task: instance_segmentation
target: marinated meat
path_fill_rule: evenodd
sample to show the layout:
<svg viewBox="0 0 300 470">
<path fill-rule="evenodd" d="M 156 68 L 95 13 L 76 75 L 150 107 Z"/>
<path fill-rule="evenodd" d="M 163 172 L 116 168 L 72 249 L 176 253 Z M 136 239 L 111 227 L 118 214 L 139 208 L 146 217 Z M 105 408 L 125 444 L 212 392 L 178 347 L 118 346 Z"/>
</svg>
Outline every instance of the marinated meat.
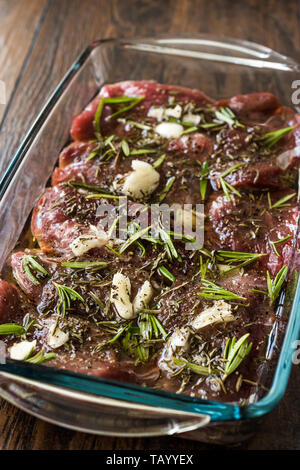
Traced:
<svg viewBox="0 0 300 470">
<path fill-rule="evenodd" d="M 208 212 L 207 236 L 206 240 L 212 249 L 216 249 L 265 254 L 259 260 L 260 264 L 265 267 L 274 275 L 281 269 L 283 265 L 288 265 L 291 259 L 299 214 L 299 209 L 297 203 L 296 192 L 291 190 L 276 192 L 242 193 L 240 197 L 233 195 L 228 199 L 225 194 L 213 194 L 208 203 Z M 276 205 L 288 197 L 290 197 L 286 202 Z"/>
<path fill-rule="evenodd" d="M 213 101 L 197 90 L 192 90 L 182 87 L 159 84 L 153 81 L 125 81 L 117 84 L 107 85 L 103 87 L 99 94 L 86 108 L 83 112 L 74 118 L 71 130 L 71 134 L 74 140 L 89 140 L 94 138 L 94 121 L 95 115 L 99 102 L 99 98 L 109 98 L 126 96 L 131 97 L 144 97 L 140 104 L 134 108 L 134 115 L 139 121 L 147 115 L 149 108 L 153 106 L 170 105 L 174 102 L 174 98 L 179 101 L 188 104 L 192 101 L 197 107 L 207 103 L 213 103 Z M 111 105 L 105 105 L 103 111 L 101 118 L 101 127 L 103 127 L 105 135 L 109 134 L 112 129 L 115 133 L 117 122 L 109 118 L 112 112 Z"/>
<path fill-rule="evenodd" d="M 22 311 L 22 305 L 20 297 L 18 291 L 15 286 L 9 283 L 4 280 L 0 280 L 0 323 L 7 323 L 21 317 Z"/>
<path fill-rule="evenodd" d="M 72 141 L 62 150 L 50 184 L 34 208 L 31 220 L 31 235 L 36 245 L 22 241 L 9 260 L 9 281 L 13 277 L 18 287 L 0 280 L 0 323 L 12 322 L 27 326 L 23 336 L 9 335 L 6 340 L 12 358 L 31 360 L 23 351 L 24 335 L 33 347 L 34 361 L 63 369 L 218 401 L 245 403 L 255 391 L 261 393 L 260 364 L 264 362 L 268 337 L 273 328 L 278 298 L 292 267 L 300 268 L 298 232 L 299 207 L 297 200 L 296 180 L 299 163 L 299 116 L 284 106 L 270 92 L 242 95 L 216 102 L 199 91 L 148 81 L 127 81 L 104 86 L 99 94 L 73 122 L 71 132 Z M 204 243 L 193 237 L 196 229 L 204 232 Z M 162 209 L 167 207 L 172 209 L 167 224 Z M 153 219 L 154 207 L 159 217 Z M 235 350 L 235 360 L 229 356 Z M 121 223 L 125 211 L 125 223 Z"/>
</svg>

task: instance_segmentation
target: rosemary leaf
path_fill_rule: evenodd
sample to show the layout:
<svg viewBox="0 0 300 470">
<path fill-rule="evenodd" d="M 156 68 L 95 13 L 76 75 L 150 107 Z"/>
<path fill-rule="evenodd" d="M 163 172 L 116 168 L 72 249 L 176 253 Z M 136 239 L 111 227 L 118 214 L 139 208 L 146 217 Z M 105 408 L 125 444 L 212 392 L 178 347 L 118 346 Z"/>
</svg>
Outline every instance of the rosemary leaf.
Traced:
<svg viewBox="0 0 300 470">
<path fill-rule="evenodd" d="M 232 292 L 228 291 L 224 289 L 212 282 L 204 279 L 202 279 L 202 283 L 204 287 L 201 287 L 201 288 L 203 292 L 197 293 L 197 295 L 207 299 L 221 300 L 220 299 L 232 301 L 239 300 L 246 300 L 246 298 L 238 295 Z"/>
<path fill-rule="evenodd" d="M 270 194 L 268 191 L 268 197 L 269 207 L 270 209 L 286 207 L 290 204 L 286 204 L 287 202 L 295 196 L 296 196 L 296 193 L 288 194 L 284 196 L 274 203 L 272 203 Z"/>
<path fill-rule="evenodd" d="M 6 323 L 8 324 L 1 324 L 0 327 L 0 335 L 14 335 L 12 334 L 19 335 L 23 335 L 26 331 L 24 327 L 18 324 L 10 323 Z"/>
<path fill-rule="evenodd" d="M 266 146 L 270 148 L 271 148 L 280 140 L 288 134 L 294 129 L 297 127 L 296 125 L 292 126 L 265 133 L 262 137 L 262 139 L 261 139 Z"/>
<path fill-rule="evenodd" d="M 160 266 L 159 268 L 158 266 L 158 271 L 166 278 L 173 283 L 174 281 L 175 283 L 175 278 L 171 272 L 164 266 Z"/>
<path fill-rule="evenodd" d="M 226 123 L 231 128 L 235 126 L 238 127 L 244 127 L 237 119 L 236 117 L 230 108 L 226 107 L 221 107 L 221 108 L 215 111 L 215 115 L 218 121 Z"/>
<path fill-rule="evenodd" d="M 241 337 L 238 341 L 234 338 L 228 339 L 228 340 L 225 346 L 224 353 L 224 359 L 226 363 L 224 371 L 224 374 L 222 378 L 223 381 L 238 368 L 241 363 L 246 357 L 250 352 L 252 347 L 252 343 L 248 344 L 247 339 L 250 335 L 249 332 Z"/>
<path fill-rule="evenodd" d="M 121 254 L 131 245 L 146 234 L 149 231 L 150 227 L 150 226 L 143 229 L 144 230 L 139 230 L 137 231 L 132 235 L 126 241 L 121 247 L 119 251 L 120 255 Z"/>
<path fill-rule="evenodd" d="M 62 262 L 61 265 L 63 267 L 68 267 L 74 269 L 86 269 L 98 267 L 100 269 L 106 268 L 108 264 L 107 262 L 95 261 L 84 261 L 82 262 Z"/>
<path fill-rule="evenodd" d="M 24 255 L 22 259 L 22 267 L 28 279 L 36 285 L 40 284 L 39 280 L 32 274 L 32 270 L 40 274 L 42 278 L 43 278 L 49 275 L 49 274 L 42 265 L 41 265 L 35 260 L 36 256 L 28 255 Z"/>
<path fill-rule="evenodd" d="M 174 177 L 176 176 L 173 176 L 168 179 L 166 184 L 164 188 L 161 192 L 158 198 L 159 202 L 162 202 L 165 198 L 170 190 L 176 178 Z"/>
<path fill-rule="evenodd" d="M 124 138 L 121 143 L 121 147 L 123 152 L 125 156 L 129 156 L 130 152 L 130 149 L 128 144 L 126 140 Z"/>
<path fill-rule="evenodd" d="M 144 96 L 138 97 L 129 97 L 125 96 L 120 97 L 104 98 L 100 98 L 95 115 L 94 120 L 94 125 L 95 135 L 100 141 L 102 138 L 101 129 L 101 125 L 100 125 L 102 113 L 104 105 L 109 104 L 114 104 L 131 103 L 121 108 L 117 111 L 108 117 L 113 118 L 131 109 L 141 102 L 144 98 Z"/>
<path fill-rule="evenodd" d="M 180 367 L 184 367 L 189 369 L 193 372 L 200 375 L 207 376 L 211 375 L 213 372 L 209 367 L 203 366 L 193 363 L 187 361 L 179 358 L 173 357 L 172 360 L 176 365 Z"/>
<path fill-rule="evenodd" d="M 56 358 L 56 354 L 52 352 L 48 353 L 44 353 L 43 351 L 39 351 L 38 353 L 33 356 L 29 357 L 31 358 L 26 359 L 26 363 L 27 362 L 38 364 L 41 364 L 52 360 Z"/>
<path fill-rule="evenodd" d="M 201 172 L 200 189 L 201 199 L 203 200 L 205 199 L 208 181 L 208 177 L 209 171 L 208 163 L 209 162 L 205 161 L 202 166 Z"/>
<path fill-rule="evenodd" d="M 79 294 L 74 290 L 64 285 L 59 284 L 54 281 L 52 281 L 55 287 L 58 294 L 59 300 L 57 307 L 57 313 L 62 315 L 62 317 L 64 317 L 67 309 L 71 307 L 71 302 L 77 300 L 81 301 L 84 305 L 86 303 L 85 302 L 81 295 Z"/>
<path fill-rule="evenodd" d="M 152 165 L 154 169 L 159 168 L 162 164 L 164 161 L 166 157 L 166 154 L 162 154 L 153 164 L 154 165 Z"/>
</svg>

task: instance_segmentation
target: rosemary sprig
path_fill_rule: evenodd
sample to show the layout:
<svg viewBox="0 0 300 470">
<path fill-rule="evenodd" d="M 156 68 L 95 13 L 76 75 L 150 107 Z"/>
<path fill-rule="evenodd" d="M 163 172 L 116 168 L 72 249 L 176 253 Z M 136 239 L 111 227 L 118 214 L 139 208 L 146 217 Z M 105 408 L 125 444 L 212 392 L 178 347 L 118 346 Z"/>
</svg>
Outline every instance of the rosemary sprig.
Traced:
<svg viewBox="0 0 300 470">
<path fill-rule="evenodd" d="M 227 273 L 233 270 L 239 269 L 255 261 L 259 258 L 263 256 L 266 256 L 266 254 L 262 254 L 242 252 L 226 251 L 222 250 L 218 250 L 216 256 L 217 260 L 226 263 L 230 264 L 234 264 L 234 266 L 230 269 L 225 272 Z M 235 263 L 240 263 L 236 265 Z"/>
<path fill-rule="evenodd" d="M 294 129 L 297 127 L 296 125 L 292 126 L 275 130 L 275 131 L 268 132 L 262 135 L 261 141 L 269 148 L 272 148 L 276 143 L 288 134 Z"/>
<path fill-rule="evenodd" d="M 269 296 L 271 305 L 274 303 L 280 293 L 281 289 L 286 277 L 288 269 L 288 265 L 284 265 L 279 271 L 273 280 L 272 279 L 269 271 L 267 271 L 267 287 L 268 291 L 267 292 L 256 289 L 252 289 L 253 292 L 261 293 Z"/>
<path fill-rule="evenodd" d="M 126 119 L 121 118 L 118 120 L 124 124 L 129 124 L 139 129 L 144 130 L 150 130 L 151 128 L 152 127 L 145 124 L 138 122 L 130 120 L 126 120 Z"/>
<path fill-rule="evenodd" d="M 168 179 L 165 186 L 159 195 L 158 199 L 160 203 L 161 202 L 165 199 L 165 198 L 170 190 L 176 178 L 174 177 L 176 176 L 173 176 L 169 178 Z"/>
<path fill-rule="evenodd" d="M 113 118 L 130 110 L 140 103 L 145 97 L 146 96 L 134 97 L 125 97 L 125 96 L 122 98 L 127 98 L 127 102 L 130 102 L 131 100 L 131 103 L 121 108 L 109 116 L 111 118 Z M 126 102 L 125 100 L 122 102 Z"/>
<path fill-rule="evenodd" d="M 225 346 L 224 353 L 224 359 L 226 362 L 224 372 L 222 379 L 223 381 L 238 368 L 241 363 L 246 357 L 250 352 L 252 347 L 252 343 L 248 344 L 247 339 L 251 334 L 247 333 L 238 340 L 234 337 L 228 340 Z"/>
<path fill-rule="evenodd" d="M 197 295 L 207 299 L 220 300 L 220 299 L 232 301 L 239 300 L 246 300 L 246 298 L 224 289 L 212 282 L 204 279 L 202 279 L 201 283 L 205 286 L 201 288 L 203 292 L 197 293 Z"/>
<path fill-rule="evenodd" d="M 203 261 L 203 257 L 204 256 L 200 255 L 200 270 L 201 278 L 204 279 L 205 279 L 208 269 L 210 261 L 209 257 L 204 263 Z"/>
<path fill-rule="evenodd" d="M 280 244 L 286 241 L 291 238 L 292 238 L 292 235 L 289 235 L 285 237 L 276 241 L 270 241 L 270 243 L 272 246 L 277 256 L 280 257 L 280 255 L 277 249 L 276 245 L 279 244 Z"/>
<path fill-rule="evenodd" d="M 110 147 L 101 155 L 101 160 L 104 160 L 108 155 L 110 159 L 112 155 L 112 154 L 117 152 L 117 150 L 113 143 L 113 141 L 115 137 L 115 135 L 111 135 L 104 140 L 105 141 L 100 141 L 96 147 L 89 155 L 86 159 L 86 161 L 89 161 L 96 157 L 103 150 L 107 147 Z M 93 141 L 97 143 L 97 140 Z"/>
<path fill-rule="evenodd" d="M 94 194 L 90 194 L 86 196 L 86 199 L 107 199 L 118 200 L 122 197 L 120 196 L 119 196 L 103 193 L 98 193 Z"/>
<path fill-rule="evenodd" d="M 152 323 L 154 334 L 155 337 L 158 338 L 160 333 L 164 340 L 165 339 L 166 339 L 168 335 L 168 334 L 165 330 L 162 325 L 159 321 L 156 316 L 152 314 L 148 314 Z"/>
<path fill-rule="evenodd" d="M 164 245 L 164 248 L 166 252 L 169 259 L 170 261 L 174 258 L 180 260 L 180 257 L 174 245 L 170 235 L 170 232 L 166 231 L 161 225 L 159 228 L 159 236 L 162 241 Z"/>
<path fill-rule="evenodd" d="M 221 107 L 220 109 L 215 111 L 215 115 L 218 121 L 222 123 L 223 122 L 227 124 L 231 128 L 235 126 L 236 127 L 244 127 L 244 125 L 239 122 L 234 114 L 230 108 L 226 107 Z"/>
<path fill-rule="evenodd" d="M 54 281 L 52 281 L 56 289 L 58 294 L 59 300 L 57 307 L 57 313 L 62 315 L 62 317 L 64 317 L 67 309 L 71 307 L 72 300 L 73 301 L 78 300 L 84 304 L 85 304 L 85 301 L 81 295 L 79 294 L 74 290 L 64 285 L 59 284 Z"/>
<path fill-rule="evenodd" d="M 27 362 L 38 364 L 41 364 L 52 360 L 56 358 L 56 354 L 52 352 L 48 353 L 45 353 L 45 352 L 41 350 L 33 356 L 29 357 L 26 361 Z"/>
<path fill-rule="evenodd" d="M 26 331 L 24 327 L 18 324 L 10 323 L 6 323 L 8 324 L 1 324 L 0 327 L 0 335 L 23 335 Z"/>
<path fill-rule="evenodd" d="M 137 351 L 138 349 L 139 356 L 142 361 L 148 361 L 150 353 L 150 348 L 147 342 L 151 341 L 153 336 L 158 339 L 161 334 L 164 340 L 167 336 L 167 334 L 163 327 L 157 318 L 153 314 L 145 313 L 141 313 L 138 320 L 139 334 L 143 343 L 144 342 L 147 344 L 138 344 Z"/>
<path fill-rule="evenodd" d="M 119 254 L 122 254 L 127 248 L 138 240 L 142 237 L 149 231 L 150 227 L 150 226 L 147 227 L 141 230 L 140 229 L 136 231 L 124 242 L 119 251 Z"/>
<path fill-rule="evenodd" d="M 100 351 L 102 348 L 106 346 L 114 343 L 130 328 L 131 324 L 131 322 L 123 327 L 120 328 L 114 336 L 110 339 L 101 344 L 100 344 L 96 347 L 96 351 Z"/>
<path fill-rule="evenodd" d="M 35 320 L 30 320 L 30 314 L 28 313 L 24 316 L 23 321 L 23 326 L 25 330 L 24 334 L 22 336 L 23 339 L 26 339 L 26 336 L 31 327 L 35 324 Z"/>
<path fill-rule="evenodd" d="M 238 197 L 242 197 L 239 191 L 227 182 L 224 178 L 230 174 L 234 172 L 240 167 L 244 165 L 244 163 L 238 163 L 225 171 L 220 175 L 219 180 L 223 191 L 229 201 L 231 201 L 231 198 L 230 193 L 232 193 L 238 196 Z"/>
<path fill-rule="evenodd" d="M 205 376 L 209 376 L 215 372 L 210 367 L 204 366 L 199 365 L 179 358 L 173 357 L 172 360 L 177 366 L 186 368 L 197 374 Z"/>
<path fill-rule="evenodd" d="M 133 326 L 131 322 L 120 328 L 111 339 L 97 346 L 96 351 L 100 350 L 105 346 L 113 344 L 122 338 L 121 344 L 125 352 L 130 352 L 138 355 L 139 359 L 143 362 L 147 361 L 150 356 L 150 350 L 152 338 L 158 339 L 160 334 L 164 340 L 167 336 L 167 334 L 160 322 L 152 313 L 141 312 L 137 321 L 137 326 Z"/>
<path fill-rule="evenodd" d="M 207 123 L 199 124 L 199 127 L 205 129 L 205 130 L 207 129 L 210 130 L 208 129 L 220 128 L 218 127 L 222 126 L 222 122 L 213 122 L 211 123 Z"/>
<path fill-rule="evenodd" d="M 288 194 L 284 196 L 278 200 L 274 203 L 272 203 L 270 194 L 268 191 L 268 195 L 267 193 L 269 207 L 270 209 L 279 208 L 285 207 L 291 205 L 286 203 L 295 196 L 296 196 L 296 193 Z"/>
<path fill-rule="evenodd" d="M 84 189 L 90 192 L 98 193 L 102 194 L 100 193 L 106 194 L 105 190 L 97 186 L 90 185 L 83 183 L 72 181 L 71 180 L 63 184 L 65 184 L 65 185 L 77 188 L 77 187 L 80 188 Z"/>
<path fill-rule="evenodd" d="M 200 188 L 201 199 L 203 200 L 205 199 L 208 181 L 209 170 L 208 163 L 207 161 L 204 161 L 201 169 L 201 173 Z"/>
<path fill-rule="evenodd" d="M 267 283 L 268 293 L 270 300 L 271 304 L 273 304 L 280 292 L 283 284 L 287 275 L 288 267 L 287 265 L 284 265 L 277 274 L 274 279 L 273 281 L 271 278 L 270 273 L 271 272 L 267 271 Z"/>
<path fill-rule="evenodd" d="M 39 274 L 42 278 L 43 278 L 49 275 L 49 274 L 44 267 L 39 264 L 36 260 L 36 256 L 28 255 L 24 255 L 22 259 L 22 267 L 28 279 L 36 285 L 40 284 L 39 280 L 32 274 L 32 270 Z"/>
<path fill-rule="evenodd" d="M 104 98 L 100 98 L 95 115 L 94 120 L 94 128 L 96 137 L 100 140 L 102 139 L 101 128 L 100 124 L 101 118 L 102 113 L 104 105 L 109 104 L 120 104 L 125 103 L 123 104 L 130 103 L 118 109 L 115 113 L 110 115 L 110 118 L 113 118 L 131 109 L 141 102 L 144 98 L 144 96 L 138 97 L 129 97 L 124 95 L 120 97 Z"/>
<path fill-rule="evenodd" d="M 130 156 L 139 155 L 147 154 L 152 153 L 157 153 L 157 151 L 156 149 L 152 149 L 143 148 L 139 149 L 135 149 L 131 151 L 130 152 Z"/>
<path fill-rule="evenodd" d="M 153 166 L 154 169 L 159 168 L 163 163 L 166 157 L 166 154 L 163 154 L 156 160 L 155 161 L 152 166 Z"/>
<path fill-rule="evenodd" d="M 77 262 L 62 262 L 61 265 L 63 267 L 68 267 L 74 269 L 88 269 L 95 268 L 102 269 L 106 267 L 107 267 L 108 263 L 107 262 L 97 261 L 85 261 L 81 262 L 75 261 Z"/>
<path fill-rule="evenodd" d="M 191 126 L 181 132 L 180 136 L 185 135 L 190 133 L 195 132 L 198 130 L 198 127 L 194 126 Z"/>
<path fill-rule="evenodd" d="M 169 122 L 177 123 L 183 126 L 184 127 L 190 128 L 194 128 L 195 127 L 194 124 L 191 123 L 186 121 L 182 121 L 179 119 L 174 118 L 170 117 L 166 120 Z"/>
<path fill-rule="evenodd" d="M 98 145 L 88 156 L 86 159 L 86 161 L 89 161 L 93 159 L 97 156 L 98 156 L 100 151 L 101 151 L 101 145 Z"/>
</svg>

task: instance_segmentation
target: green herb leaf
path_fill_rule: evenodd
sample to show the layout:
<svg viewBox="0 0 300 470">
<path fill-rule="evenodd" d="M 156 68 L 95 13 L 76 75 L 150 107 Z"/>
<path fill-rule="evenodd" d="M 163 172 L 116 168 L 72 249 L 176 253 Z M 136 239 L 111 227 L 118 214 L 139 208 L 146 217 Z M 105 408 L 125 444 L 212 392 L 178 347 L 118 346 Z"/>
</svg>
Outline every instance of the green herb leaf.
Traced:
<svg viewBox="0 0 300 470">
<path fill-rule="evenodd" d="M 149 149 L 143 148 L 141 149 L 135 149 L 130 152 L 130 156 L 135 155 L 140 155 L 152 153 L 157 153 L 157 150 L 155 149 Z"/>
<path fill-rule="evenodd" d="M 39 264 L 36 260 L 36 256 L 28 255 L 24 255 L 22 259 L 22 267 L 28 279 L 36 285 L 40 284 L 39 280 L 32 274 L 32 270 L 39 274 L 43 278 L 49 275 L 49 274 L 45 269 L 44 267 Z"/>
<path fill-rule="evenodd" d="M 134 243 L 148 232 L 150 228 L 150 227 L 151 226 L 147 227 L 142 230 L 138 230 L 126 240 L 126 241 L 121 247 L 119 251 L 120 254 L 122 254 L 128 247 Z"/>
<path fill-rule="evenodd" d="M 189 127 L 181 132 L 180 136 L 188 134 L 194 132 L 195 132 L 199 129 L 195 126 L 190 126 L 192 127 Z"/>
<path fill-rule="evenodd" d="M 279 244 L 280 244 L 286 241 L 291 238 L 292 238 L 292 235 L 289 235 L 285 237 L 276 241 L 270 241 L 270 243 L 272 246 L 277 256 L 280 257 L 280 255 L 277 249 L 276 245 Z"/>
<path fill-rule="evenodd" d="M 246 357 L 250 352 L 252 347 L 252 343 L 248 344 L 247 339 L 250 335 L 249 332 L 241 337 L 238 341 L 234 338 L 228 339 L 225 347 L 224 354 L 224 358 L 226 361 L 224 372 L 225 372 L 222 378 L 223 381 L 238 368 L 241 363 Z"/>
<path fill-rule="evenodd" d="M 238 196 L 239 197 L 241 197 L 241 194 L 231 185 L 225 180 L 224 179 L 225 177 L 234 172 L 240 167 L 244 165 L 244 163 L 238 163 L 225 171 L 220 175 L 219 180 L 223 191 L 229 201 L 231 200 L 230 192 Z"/>
<path fill-rule="evenodd" d="M 263 134 L 262 138 L 261 139 L 266 146 L 270 148 L 271 148 L 280 140 L 288 134 L 294 129 L 297 127 L 296 125 L 280 129 Z"/>
<path fill-rule="evenodd" d="M 124 138 L 121 143 L 122 150 L 125 156 L 129 156 L 130 152 L 130 149 L 128 144 L 126 140 Z"/>
<path fill-rule="evenodd" d="M 203 200 L 205 199 L 208 181 L 209 169 L 208 163 L 209 162 L 205 161 L 202 166 L 201 173 L 200 189 L 201 199 Z"/>
<path fill-rule="evenodd" d="M 121 121 L 127 124 L 129 124 L 139 129 L 146 130 L 150 130 L 151 128 L 151 126 L 146 125 L 139 122 L 136 122 L 131 120 L 119 119 Z"/>
<path fill-rule="evenodd" d="M 101 129 L 100 127 L 101 117 L 104 105 L 109 104 L 114 104 L 131 103 L 121 108 L 114 113 L 110 115 L 110 118 L 113 118 L 131 109 L 141 102 L 144 98 L 144 96 L 138 97 L 133 97 L 121 96 L 123 97 L 100 98 L 95 115 L 94 120 L 94 128 L 96 137 L 100 140 L 102 139 Z"/>
<path fill-rule="evenodd" d="M 68 267 L 74 269 L 84 269 L 97 268 L 102 269 L 108 266 L 108 264 L 107 262 L 95 261 L 84 261 L 82 262 L 62 262 L 61 265 L 63 267 Z"/>
<path fill-rule="evenodd" d="M 166 184 L 164 188 L 159 195 L 158 199 L 160 203 L 161 202 L 165 199 L 165 198 L 170 190 L 176 178 L 177 177 L 173 176 L 168 179 Z"/>
<path fill-rule="evenodd" d="M 227 123 L 230 128 L 234 127 L 244 127 L 237 119 L 236 117 L 230 108 L 226 107 L 221 107 L 220 109 L 215 111 L 215 115 L 218 121 L 222 122 Z"/>
<path fill-rule="evenodd" d="M 232 301 L 239 300 L 247 300 L 246 298 L 238 295 L 232 292 L 228 291 L 224 289 L 212 282 L 204 279 L 202 279 L 202 283 L 204 287 L 201 287 L 201 288 L 203 292 L 199 293 L 197 293 L 197 295 L 207 299 L 222 300 L 220 299 Z"/>
<path fill-rule="evenodd" d="M 45 353 L 41 350 L 36 354 L 27 359 L 26 358 L 26 362 L 34 363 L 36 364 L 40 364 L 51 361 L 52 360 L 56 358 L 56 354 L 52 352 L 50 353 Z"/>
<path fill-rule="evenodd" d="M 288 269 L 288 265 L 286 265 L 282 267 L 273 280 L 271 278 L 269 271 L 267 271 L 267 281 L 268 293 L 270 300 L 271 304 L 275 302 L 276 299 L 280 293 L 281 289 L 286 277 Z"/>
<path fill-rule="evenodd" d="M 193 372 L 200 375 L 206 376 L 206 377 L 211 375 L 215 372 L 210 369 L 210 368 L 206 366 L 202 366 L 179 358 L 173 357 L 172 360 L 177 366 L 187 368 L 191 370 Z"/>
<path fill-rule="evenodd" d="M 85 304 L 85 301 L 80 294 L 79 294 L 74 290 L 66 286 L 62 285 L 59 284 L 53 281 L 52 281 L 57 291 L 59 299 L 59 302 L 57 306 L 57 313 L 62 315 L 64 318 L 67 308 L 70 308 L 71 306 L 72 301 L 78 300 L 84 304 Z"/>
<path fill-rule="evenodd" d="M 160 266 L 159 268 L 158 266 L 158 271 L 165 277 L 170 281 L 173 283 L 174 281 L 175 283 L 175 278 L 171 272 L 164 266 Z"/>
<path fill-rule="evenodd" d="M 164 161 L 166 157 L 166 154 L 162 154 L 153 164 L 154 165 L 152 165 L 154 169 L 159 168 L 162 164 Z"/>
<path fill-rule="evenodd" d="M 170 236 L 170 233 L 167 231 L 161 226 L 159 228 L 159 235 L 164 245 L 165 250 L 169 259 L 172 260 L 172 258 L 178 259 L 179 261 L 179 256 L 177 251 Z"/>
<path fill-rule="evenodd" d="M 233 270 L 239 269 L 255 261 L 261 257 L 266 255 L 267 254 L 262 254 L 242 252 L 227 251 L 223 250 L 218 250 L 216 256 L 217 260 L 223 262 L 223 263 L 234 264 L 234 266 L 230 269 L 225 272 L 228 273 Z"/>
<path fill-rule="evenodd" d="M 24 327 L 18 324 L 10 323 L 6 323 L 8 324 L 1 324 L 0 327 L 0 335 L 23 335 L 26 331 Z"/>
<path fill-rule="evenodd" d="M 146 96 L 141 96 L 139 97 L 132 97 L 127 101 L 131 101 L 132 102 L 128 105 L 123 107 L 108 117 L 113 118 L 121 114 L 130 110 L 134 107 L 138 105 L 145 97 Z M 125 102 L 124 100 L 123 102 Z"/>
<path fill-rule="evenodd" d="M 290 205 L 285 203 L 297 195 L 295 194 L 297 193 L 288 194 L 284 196 L 274 203 L 272 203 L 270 194 L 268 191 L 268 199 L 269 207 L 270 209 L 286 207 L 287 206 L 289 206 Z"/>
</svg>

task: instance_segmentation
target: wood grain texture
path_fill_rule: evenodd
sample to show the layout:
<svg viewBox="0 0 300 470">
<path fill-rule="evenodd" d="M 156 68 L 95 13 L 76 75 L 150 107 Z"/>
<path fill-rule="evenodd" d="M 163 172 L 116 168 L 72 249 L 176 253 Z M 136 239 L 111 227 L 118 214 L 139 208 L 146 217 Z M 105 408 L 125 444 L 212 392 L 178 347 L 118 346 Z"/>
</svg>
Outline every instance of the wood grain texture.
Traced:
<svg viewBox="0 0 300 470">
<path fill-rule="evenodd" d="M 26 64 L 26 59 L 35 42 L 43 16 L 43 12 L 48 0 L 33 0 L 28 3 L 28 8 L 25 9 L 23 3 L 17 0 L 0 0 L 0 22 L 1 26 L 0 41 L 0 79 L 5 82 L 6 92 L 6 103 L 9 103 L 18 87 L 18 82 L 21 78 L 23 69 Z M 0 123 L 4 116 L 5 112 L 7 108 L 4 106 L 0 106 Z"/>
<path fill-rule="evenodd" d="M 254 41 L 270 47 L 299 61 L 300 57 L 300 9 L 298 0 L 264 0 L 251 0 L 243 2 L 235 0 L 128 0 L 0 0 L 0 29 L 2 39 L 0 61 L 1 79 L 6 81 L 9 99 L 6 107 L 0 107 L 0 121 L 3 116 L 0 131 L 0 171 L 4 170 L 41 107 L 83 48 L 94 39 L 119 36 L 128 37 L 136 35 L 145 36 L 164 33 L 211 33 Z M 94 436 L 62 429 L 35 419 L 1 400 L 0 405 L 0 449 L 31 449 L 56 450 L 75 449 L 131 450 L 138 449 L 191 450 L 213 448 L 204 444 L 176 438 L 129 439 Z M 287 392 L 281 403 L 266 420 L 257 434 L 252 440 L 242 445 L 241 449 L 300 449 L 300 425 L 299 420 L 300 400 L 298 391 L 300 387 L 300 367 L 294 366 Z"/>
</svg>

